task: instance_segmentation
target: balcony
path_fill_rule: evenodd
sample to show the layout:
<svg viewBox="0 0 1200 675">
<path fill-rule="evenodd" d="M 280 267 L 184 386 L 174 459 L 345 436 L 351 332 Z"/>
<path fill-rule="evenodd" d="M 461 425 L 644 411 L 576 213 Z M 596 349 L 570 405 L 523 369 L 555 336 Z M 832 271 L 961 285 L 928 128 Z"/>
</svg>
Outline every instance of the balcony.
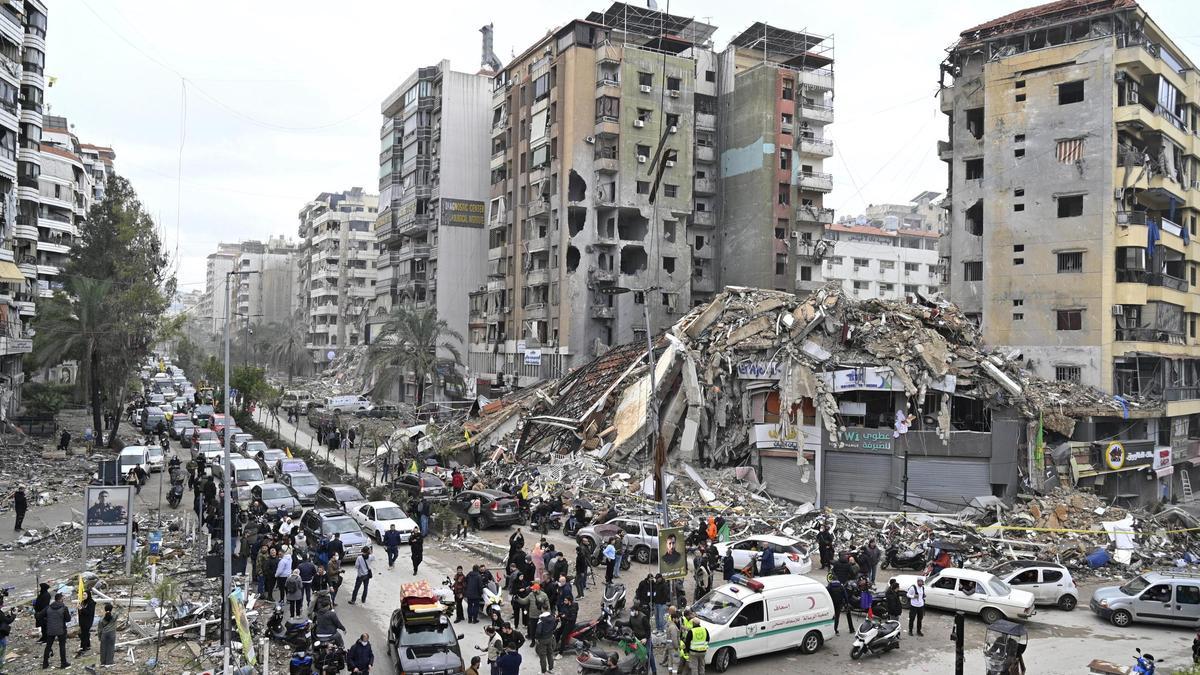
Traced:
<svg viewBox="0 0 1200 675">
<path fill-rule="evenodd" d="M 1181 401 L 1200 400 L 1200 386 L 1191 386 L 1189 387 L 1166 387 L 1164 393 L 1167 401 Z"/>
<path fill-rule="evenodd" d="M 614 318 L 614 307 L 596 305 L 591 307 L 591 314 L 592 318 L 602 320 L 610 320 Z"/>
<path fill-rule="evenodd" d="M 834 217 L 834 210 L 830 208 L 803 205 L 796 207 L 796 216 L 799 221 L 826 224 L 832 224 Z"/>
<path fill-rule="evenodd" d="M 794 127 L 792 122 L 781 122 L 780 127 L 780 132 L 789 135 L 793 133 Z"/>
<path fill-rule="evenodd" d="M 526 253 L 535 253 L 547 251 L 549 248 L 549 237 L 538 237 L 526 240 L 524 246 Z"/>
<path fill-rule="evenodd" d="M 691 221 L 693 225 L 703 227 L 715 227 L 715 213 L 711 211 L 706 211 L 694 210 L 691 215 Z"/>
<path fill-rule="evenodd" d="M 798 178 L 798 184 L 800 188 L 822 192 L 830 192 L 832 189 L 832 175 L 827 173 L 809 172 L 801 172 Z"/>
<path fill-rule="evenodd" d="M 596 155 L 593 166 L 597 172 L 606 173 L 616 173 L 619 169 L 619 159 L 614 155 L 613 157 Z"/>
<path fill-rule="evenodd" d="M 505 164 L 506 151 L 502 149 L 492 154 L 489 166 L 490 171 L 495 171 L 503 167 Z"/>
<path fill-rule="evenodd" d="M 608 270 L 603 270 L 596 268 L 590 269 L 588 274 L 591 281 L 595 283 L 614 283 L 616 280 L 616 276 L 615 272 Z"/>
<path fill-rule="evenodd" d="M 711 113 L 705 113 L 697 112 L 695 116 L 695 125 L 698 130 L 713 131 L 716 129 L 716 115 Z"/>
<path fill-rule="evenodd" d="M 527 206 L 527 217 L 532 218 L 539 217 L 547 214 L 549 209 L 548 201 L 543 199 L 539 199 L 530 202 Z"/>
<path fill-rule="evenodd" d="M 824 157 L 832 157 L 833 153 L 833 141 L 819 138 L 813 138 L 801 137 L 799 145 L 799 152 L 804 155 Z"/>
<path fill-rule="evenodd" d="M 711 195 L 716 194 L 716 183 L 715 179 L 709 178 L 696 178 L 694 182 L 694 193 L 704 195 Z"/>
<path fill-rule="evenodd" d="M 827 90 L 832 90 L 834 86 L 834 78 L 832 70 L 807 70 L 798 72 L 798 83 L 813 88 Z"/>
<path fill-rule="evenodd" d="M 1115 341 L 1151 342 L 1179 344 L 1184 344 L 1183 333 L 1175 333 L 1154 328 L 1115 328 Z"/>
<path fill-rule="evenodd" d="M 428 281 L 425 272 L 408 274 L 399 274 L 394 277 L 394 283 L 399 290 L 407 290 L 411 291 L 427 285 Z"/>
<path fill-rule="evenodd" d="M 602 73 L 596 84 L 596 96 L 605 96 L 619 98 L 621 93 L 621 85 L 615 73 Z"/>
<path fill-rule="evenodd" d="M 490 248 L 488 252 L 488 261 L 497 260 L 501 260 L 509 255 L 509 250 L 507 245 L 503 245 L 492 248 Z"/>
<path fill-rule="evenodd" d="M 523 307 L 524 313 L 526 319 L 546 319 L 548 315 L 546 303 L 542 302 L 528 304 Z"/>
<path fill-rule="evenodd" d="M 695 149 L 695 161 L 702 162 L 711 163 L 715 161 L 715 152 L 712 146 L 697 145 Z"/>
<path fill-rule="evenodd" d="M 801 116 L 804 120 L 828 124 L 834 122 L 834 112 L 832 106 L 828 106 L 801 102 L 797 105 L 800 108 Z"/>
<path fill-rule="evenodd" d="M 1119 269 L 1116 270 L 1117 283 L 1147 283 L 1148 272 L 1144 269 Z"/>
<path fill-rule="evenodd" d="M 540 183 L 549 177 L 549 166 L 544 164 L 540 166 L 531 167 L 528 173 L 528 181 L 530 185 L 535 185 Z"/>
<path fill-rule="evenodd" d="M 530 270 L 525 273 L 525 281 L 527 286 L 533 286 L 548 285 L 550 281 L 550 270 L 545 268 L 540 269 L 534 269 Z"/>
<path fill-rule="evenodd" d="M 950 141 L 939 140 L 937 143 L 937 150 L 940 161 L 952 161 L 954 152 L 953 145 Z"/>
<path fill-rule="evenodd" d="M 607 116 L 597 117 L 593 134 L 597 136 L 617 136 L 620 132 L 620 127 L 619 118 Z"/>
<path fill-rule="evenodd" d="M 1188 284 L 1186 279 L 1170 276 L 1163 273 L 1148 273 L 1146 276 L 1147 283 L 1151 286 L 1159 286 L 1183 292 L 1187 292 Z"/>
<path fill-rule="evenodd" d="M 15 238 L 25 239 L 33 241 L 38 241 L 38 232 L 37 227 L 19 222 L 15 225 L 14 232 Z"/>
</svg>

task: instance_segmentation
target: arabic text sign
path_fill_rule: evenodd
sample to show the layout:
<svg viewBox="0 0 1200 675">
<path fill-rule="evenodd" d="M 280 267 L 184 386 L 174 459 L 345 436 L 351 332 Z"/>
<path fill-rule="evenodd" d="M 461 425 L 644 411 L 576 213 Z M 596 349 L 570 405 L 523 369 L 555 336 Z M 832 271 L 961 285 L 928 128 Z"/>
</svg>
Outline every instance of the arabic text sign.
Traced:
<svg viewBox="0 0 1200 675">
<path fill-rule="evenodd" d="M 763 361 L 751 360 L 741 362 L 737 364 L 737 375 L 741 379 L 780 380 L 784 371 L 783 364 L 777 361 Z"/>
</svg>

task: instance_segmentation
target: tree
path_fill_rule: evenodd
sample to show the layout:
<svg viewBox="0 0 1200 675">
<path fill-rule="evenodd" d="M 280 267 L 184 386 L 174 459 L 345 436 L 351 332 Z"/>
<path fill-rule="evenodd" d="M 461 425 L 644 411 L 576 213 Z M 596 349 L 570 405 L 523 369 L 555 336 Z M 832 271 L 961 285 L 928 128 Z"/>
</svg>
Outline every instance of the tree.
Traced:
<svg viewBox="0 0 1200 675">
<path fill-rule="evenodd" d="M 307 340 L 307 334 L 303 317 L 298 315 L 294 321 L 285 324 L 276 322 L 268 324 L 264 330 L 269 339 L 269 347 L 267 352 L 268 360 L 272 365 L 286 370 L 288 385 L 292 383 L 294 375 L 308 359 L 308 352 L 304 346 Z"/>
<path fill-rule="evenodd" d="M 437 318 L 435 309 L 415 309 L 401 305 L 394 308 L 381 328 L 377 338 L 370 347 L 368 366 L 377 376 L 380 385 L 396 382 L 401 387 L 410 372 L 417 383 L 417 406 L 424 402 L 424 386 L 427 378 L 431 379 L 435 387 L 442 379 L 438 366 L 444 364 L 461 364 L 461 356 L 458 347 L 463 341 L 462 336 L 448 326 L 446 321 Z M 442 359 L 437 355 L 439 350 L 449 355 L 451 359 Z"/>
<path fill-rule="evenodd" d="M 144 210 L 131 184 L 123 177 L 111 175 L 106 183 L 104 199 L 93 205 L 80 229 L 80 235 L 64 273 L 69 284 L 80 284 L 87 280 L 105 280 L 110 286 L 102 304 L 103 314 L 97 321 L 102 329 L 85 334 L 94 339 L 90 383 L 94 423 L 100 428 L 102 405 L 107 405 L 115 424 L 119 425 L 123 403 L 128 391 L 130 377 L 150 355 L 152 346 L 163 332 L 164 314 L 175 291 L 175 281 L 152 218 Z M 116 425 L 110 437 L 112 448 L 117 444 Z"/>
<path fill-rule="evenodd" d="M 103 390 L 101 374 L 102 350 L 111 336 L 107 333 L 112 326 L 109 318 L 112 283 L 108 280 L 97 280 L 84 277 L 72 277 L 64 284 L 70 296 L 59 291 L 50 299 L 41 303 L 33 324 L 36 330 L 33 353 L 35 362 L 43 368 L 73 358 L 81 363 L 81 383 L 88 393 L 87 397 L 92 409 L 94 429 L 101 430 L 101 411 Z"/>
<path fill-rule="evenodd" d="M 264 369 L 255 367 L 240 366 L 231 371 L 230 388 L 236 390 L 241 401 L 240 410 L 244 411 L 257 402 L 271 398 L 274 392 L 266 380 Z"/>
<path fill-rule="evenodd" d="M 175 351 L 175 364 L 181 368 L 190 377 L 194 377 L 194 368 L 199 366 L 201 356 L 200 347 L 187 336 L 185 335 L 177 339 Z"/>
</svg>

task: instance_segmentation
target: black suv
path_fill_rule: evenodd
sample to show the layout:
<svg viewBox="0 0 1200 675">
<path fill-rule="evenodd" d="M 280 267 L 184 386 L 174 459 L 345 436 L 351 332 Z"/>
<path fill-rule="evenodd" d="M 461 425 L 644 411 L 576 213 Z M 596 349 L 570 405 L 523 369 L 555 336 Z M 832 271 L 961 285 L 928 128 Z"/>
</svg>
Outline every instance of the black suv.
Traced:
<svg viewBox="0 0 1200 675">
<path fill-rule="evenodd" d="M 450 675 L 463 673 L 465 666 L 458 642 L 463 636 L 457 635 L 453 626 L 445 615 L 441 613 L 418 615 L 405 610 L 403 606 L 392 613 L 388 638 L 388 647 L 397 675 L 422 674 Z"/>
<path fill-rule="evenodd" d="M 368 501 L 355 486 L 345 484 L 322 485 L 315 494 L 315 507 L 320 508 L 329 508 L 349 512 L 348 505 L 356 505 Z"/>
</svg>

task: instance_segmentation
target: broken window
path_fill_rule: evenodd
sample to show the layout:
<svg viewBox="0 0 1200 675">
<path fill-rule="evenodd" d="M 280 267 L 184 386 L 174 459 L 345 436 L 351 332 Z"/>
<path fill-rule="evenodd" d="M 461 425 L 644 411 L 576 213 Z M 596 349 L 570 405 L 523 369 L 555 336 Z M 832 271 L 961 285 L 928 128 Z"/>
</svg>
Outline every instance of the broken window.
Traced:
<svg viewBox="0 0 1200 675">
<path fill-rule="evenodd" d="M 638 194 L 649 194 L 650 190 L 650 185 L 649 181 L 636 181 L 636 190 Z"/>
<path fill-rule="evenodd" d="M 587 182 L 572 168 L 569 173 L 568 182 L 568 200 L 572 202 L 578 202 L 582 201 L 586 198 Z"/>
<path fill-rule="evenodd" d="M 984 162 L 982 158 L 975 159 L 969 159 L 964 161 L 965 173 L 965 178 L 968 180 L 982 179 L 984 175 Z"/>
<path fill-rule="evenodd" d="M 774 238 L 777 240 L 781 240 L 785 239 L 785 229 L 777 226 L 774 230 Z"/>
<path fill-rule="evenodd" d="M 676 238 L 676 221 L 670 220 L 664 220 L 663 222 L 664 238 L 667 242 L 674 243 Z"/>
<path fill-rule="evenodd" d="M 569 236 L 573 237 L 581 232 L 585 226 L 586 218 L 586 209 L 578 207 L 572 207 L 568 209 L 568 220 Z"/>
<path fill-rule="evenodd" d="M 1055 365 L 1055 381 L 1079 383 L 1081 378 L 1081 367 L 1068 365 Z"/>
<path fill-rule="evenodd" d="M 781 113 L 781 131 L 785 134 L 792 134 L 793 117 L 792 113 Z"/>
<path fill-rule="evenodd" d="M 648 220 L 636 211 L 632 210 L 624 210 L 619 214 L 619 218 L 617 226 L 619 239 L 628 240 L 639 241 L 644 240 L 648 232 Z"/>
<path fill-rule="evenodd" d="M 619 121 L 620 99 L 616 97 L 603 96 L 596 99 L 596 121 Z"/>
<path fill-rule="evenodd" d="M 636 154 L 638 155 L 639 161 L 646 161 L 642 158 L 649 158 L 651 151 L 650 145 L 640 144 L 636 144 Z"/>
<path fill-rule="evenodd" d="M 1083 270 L 1083 252 L 1079 251 L 1061 252 L 1057 254 L 1057 273 L 1081 273 Z"/>
<path fill-rule="evenodd" d="M 975 236 L 982 236 L 984 227 L 983 222 L 983 207 L 982 198 L 973 203 L 964 213 L 964 221 L 967 232 Z"/>
<path fill-rule="evenodd" d="M 566 266 L 568 272 L 574 272 L 578 267 L 580 260 L 580 251 L 574 246 L 568 246 L 566 254 Z"/>
<path fill-rule="evenodd" d="M 1064 105 L 1076 103 L 1084 101 L 1084 80 L 1060 84 L 1058 88 L 1058 101 L 1059 105 Z"/>
<path fill-rule="evenodd" d="M 985 432 L 990 431 L 990 414 L 991 408 L 988 401 L 960 396 L 952 396 L 950 421 L 952 430 L 969 431 Z"/>
<path fill-rule="evenodd" d="M 1084 195 L 1072 195 L 1070 196 L 1060 196 L 1057 200 L 1057 214 L 1058 218 L 1076 217 L 1083 215 L 1083 209 Z"/>
<path fill-rule="evenodd" d="M 781 170 L 791 170 L 791 150 L 786 148 L 781 148 L 779 154 L 780 159 L 779 166 Z"/>
<path fill-rule="evenodd" d="M 790 185 L 787 183 L 778 183 L 778 205 L 786 205 L 790 204 Z"/>
<path fill-rule="evenodd" d="M 963 263 L 965 281 L 981 281 L 983 278 L 983 261 L 967 261 Z"/>
<path fill-rule="evenodd" d="M 968 132 L 976 139 L 982 139 L 984 132 L 984 107 L 979 107 L 966 110 L 966 127 Z"/>
<path fill-rule="evenodd" d="M 1082 330 L 1082 309 L 1070 309 L 1068 310 L 1056 310 L 1056 326 L 1058 331 L 1077 331 Z"/>
<path fill-rule="evenodd" d="M 647 266 L 647 256 L 644 248 L 640 246 L 626 246 L 621 249 L 621 254 L 620 269 L 622 274 L 636 274 L 646 270 Z"/>
<path fill-rule="evenodd" d="M 662 259 L 662 269 L 668 274 L 673 274 L 675 270 L 676 265 L 676 261 L 675 257 L 664 256 Z"/>
</svg>

